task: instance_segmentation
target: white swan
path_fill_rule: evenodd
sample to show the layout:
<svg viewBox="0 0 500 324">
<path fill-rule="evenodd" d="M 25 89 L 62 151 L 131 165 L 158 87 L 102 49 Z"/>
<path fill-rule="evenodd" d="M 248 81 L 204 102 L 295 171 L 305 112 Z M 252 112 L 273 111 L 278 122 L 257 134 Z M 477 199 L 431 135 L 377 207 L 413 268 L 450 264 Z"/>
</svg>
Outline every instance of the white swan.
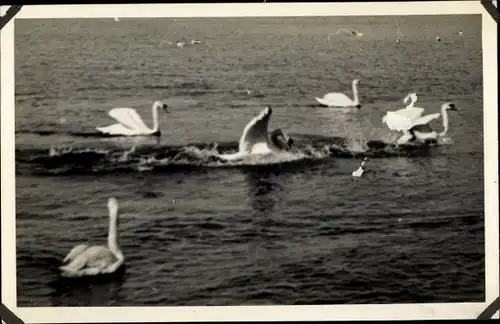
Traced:
<svg viewBox="0 0 500 324">
<path fill-rule="evenodd" d="M 192 40 L 191 39 L 190 44 L 194 45 L 195 44 L 199 44 L 203 42 L 200 40 Z"/>
<path fill-rule="evenodd" d="M 359 101 L 357 85 L 361 82 L 357 79 L 352 80 L 352 88 L 354 99 L 350 99 L 349 97 L 342 93 L 328 93 L 322 98 L 315 97 L 316 101 L 323 105 L 330 107 L 353 107 L 360 108 L 361 106 Z"/>
<path fill-rule="evenodd" d="M 351 35 L 360 37 L 364 34 L 356 30 L 351 30 L 344 28 L 339 28 L 335 34 L 336 35 L 338 35 L 340 33 L 350 34 Z"/>
<path fill-rule="evenodd" d="M 418 98 L 416 93 L 410 93 L 403 99 L 404 103 L 408 103 L 408 100 L 412 100 L 405 108 L 394 111 L 388 111 L 384 117 L 382 118 L 382 122 L 386 124 L 391 130 L 402 131 L 409 130 L 412 126 L 413 120 L 420 117 L 423 112 L 424 108 L 413 107 Z"/>
<path fill-rule="evenodd" d="M 445 136 L 449 129 L 449 123 L 448 110 L 453 111 L 457 111 L 456 106 L 452 103 L 448 102 L 441 105 L 441 113 L 437 113 L 421 116 L 421 115 L 425 108 L 413 107 L 414 112 L 419 112 L 419 114 L 415 113 L 411 116 L 394 114 L 391 118 L 394 123 L 399 117 L 401 122 L 405 126 L 402 130 L 404 134 L 398 139 L 397 144 L 401 145 L 409 142 L 410 141 L 418 140 L 423 142 L 432 141 L 436 141 L 438 137 L 442 137 Z M 428 124 L 433 120 L 438 118 L 442 116 L 442 121 L 444 130 L 440 133 L 438 133 L 431 128 Z M 411 127 L 406 127 L 410 122 Z"/>
<path fill-rule="evenodd" d="M 279 152 L 285 150 L 289 150 L 293 145 L 293 140 L 291 139 L 279 129 L 275 130 L 270 134 L 268 134 L 268 126 L 272 111 L 271 107 L 267 107 L 261 111 L 258 116 L 254 117 L 245 127 L 239 141 L 238 152 L 230 154 L 221 154 L 220 157 L 226 160 L 234 160 L 241 159 L 249 155 L 264 155 Z"/>
<path fill-rule="evenodd" d="M 95 127 L 100 132 L 109 135 L 136 136 L 153 135 L 157 136 L 161 135 L 159 128 L 158 115 L 158 111 L 160 108 L 168 114 L 168 106 L 160 101 L 155 101 L 152 106 L 153 126 L 151 129 L 146 125 L 138 114 L 135 109 L 129 108 L 114 108 L 109 111 L 109 115 L 120 123 L 104 127 Z"/>
<path fill-rule="evenodd" d="M 184 46 L 186 43 L 185 42 L 177 41 L 176 44 L 177 47 L 184 47 Z"/>
<path fill-rule="evenodd" d="M 84 244 L 74 247 L 64 259 L 62 264 L 67 264 L 60 267 L 61 272 L 61 276 L 69 278 L 74 277 L 93 276 L 101 274 L 109 274 L 118 270 L 123 263 L 125 259 L 118 245 L 119 241 L 117 228 L 118 222 L 118 202 L 114 197 L 108 199 L 109 219 L 108 247 L 102 246 L 89 246 Z"/>
</svg>

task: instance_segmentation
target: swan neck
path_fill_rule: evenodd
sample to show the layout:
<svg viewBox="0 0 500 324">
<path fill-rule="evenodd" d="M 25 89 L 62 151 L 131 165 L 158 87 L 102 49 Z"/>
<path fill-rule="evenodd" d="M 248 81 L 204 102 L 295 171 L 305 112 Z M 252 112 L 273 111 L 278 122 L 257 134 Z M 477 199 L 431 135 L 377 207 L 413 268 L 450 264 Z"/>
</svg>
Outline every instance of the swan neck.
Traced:
<svg viewBox="0 0 500 324">
<path fill-rule="evenodd" d="M 108 248 L 114 253 L 120 253 L 119 246 L 119 237 L 117 229 L 118 216 L 118 212 L 117 211 L 114 213 L 110 214 L 110 219 L 108 237 Z"/>
<path fill-rule="evenodd" d="M 157 132 L 159 128 L 158 113 L 158 108 L 159 108 L 157 104 L 154 104 L 152 108 L 153 126 L 153 131 L 156 132 Z"/>
<path fill-rule="evenodd" d="M 443 131 L 441 134 L 441 136 L 443 136 L 448 132 L 449 126 L 449 122 L 447 110 L 445 107 L 442 107 L 441 111 L 442 115 L 442 121 L 444 130 Z"/>
<path fill-rule="evenodd" d="M 357 84 L 353 82 L 352 86 L 353 92 L 354 101 L 354 105 L 358 105 L 359 104 L 359 100 L 358 93 Z"/>
</svg>

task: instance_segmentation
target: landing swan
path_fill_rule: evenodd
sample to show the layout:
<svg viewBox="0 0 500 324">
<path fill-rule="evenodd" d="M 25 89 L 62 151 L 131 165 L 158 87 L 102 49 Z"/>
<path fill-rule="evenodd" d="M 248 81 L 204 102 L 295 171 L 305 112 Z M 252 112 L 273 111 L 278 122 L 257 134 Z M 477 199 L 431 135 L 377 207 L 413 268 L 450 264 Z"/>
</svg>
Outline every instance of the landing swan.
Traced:
<svg viewBox="0 0 500 324">
<path fill-rule="evenodd" d="M 354 99 L 350 99 L 349 97 L 342 93 L 328 93 L 322 98 L 315 97 L 316 101 L 325 106 L 332 107 L 351 107 L 362 108 L 359 101 L 357 85 L 361 82 L 357 79 L 352 80 L 352 88 Z"/>
<path fill-rule="evenodd" d="M 134 136 L 154 135 L 157 136 L 161 135 L 159 128 L 158 115 L 158 111 L 160 108 L 168 114 L 168 106 L 160 101 L 155 101 L 152 106 L 153 126 L 151 129 L 146 125 L 138 114 L 135 109 L 129 108 L 114 108 L 109 111 L 109 115 L 120 123 L 104 127 L 97 127 L 96 129 L 100 132 L 109 135 Z"/>
<path fill-rule="evenodd" d="M 403 126 L 398 128 L 403 132 L 403 135 L 398 139 L 397 144 L 401 145 L 416 140 L 424 142 L 431 141 L 436 141 L 438 137 L 442 137 L 445 136 L 449 129 L 449 123 L 448 110 L 452 111 L 456 111 L 458 110 L 454 104 L 448 102 L 441 105 L 441 113 L 437 113 L 426 115 L 422 117 L 421 115 L 425 108 L 413 107 L 409 114 L 400 114 L 397 112 L 404 112 L 404 109 L 392 113 L 390 117 L 385 119 L 386 121 L 390 119 L 390 123 L 395 124 L 399 122 Z M 428 124 L 433 120 L 438 118 L 442 116 L 442 120 L 444 131 L 438 134 Z"/>
<path fill-rule="evenodd" d="M 412 126 L 412 121 L 420 117 L 423 112 L 424 108 L 413 107 L 418 98 L 416 93 L 410 93 L 403 99 L 404 103 L 408 103 L 408 100 L 412 100 L 405 108 L 394 111 L 388 111 L 384 117 L 382 118 L 382 122 L 386 124 L 391 130 L 404 131 L 409 130 Z"/>
<path fill-rule="evenodd" d="M 85 244 L 79 245 L 73 248 L 63 260 L 64 265 L 60 267 L 62 277 L 72 278 L 76 277 L 91 276 L 102 274 L 109 274 L 115 272 L 123 264 L 125 259 L 118 246 L 119 240 L 117 228 L 118 218 L 118 202 L 114 197 L 108 199 L 109 219 L 108 247 L 102 246 L 89 246 Z"/>
<path fill-rule="evenodd" d="M 293 140 L 288 137 L 281 129 L 277 129 L 270 134 L 268 134 L 268 126 L 272 111 L 271 107 L 266 107 L 255 117 L 246 125 L 240 138 L 239 143 L 238 152 L 230 154 L 221 154 L 220 157 L 226 160 L 235 160 L 243 158 L 248 155 L 262 155 L 274 153 L 286 150 L 290 150 L 293 146 Z"/>
</svg>

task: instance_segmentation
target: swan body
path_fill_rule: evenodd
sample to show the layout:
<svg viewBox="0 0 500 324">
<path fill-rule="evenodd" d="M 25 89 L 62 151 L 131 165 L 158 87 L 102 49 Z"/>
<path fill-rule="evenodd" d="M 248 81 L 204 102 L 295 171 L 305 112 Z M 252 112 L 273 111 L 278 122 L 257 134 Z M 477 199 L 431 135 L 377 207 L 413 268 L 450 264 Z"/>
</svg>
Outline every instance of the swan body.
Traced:
<svg viewBox="0 0 500 324">
<path fill-rule="evenodd" d="M 185 42 L 177 41 L 176 44 L 177 47 L 184 47 L 184 46 L 186 43 Z"/>
<path fill-rule="evenodd" d="M 203 41 L 197 40 L 192 40 L 191 39 L 190 44 L 194 45 L 195 44 L 199 44 Z"/>
<path fill-rule="evenodd" d="M 241 159 L 249 155 L 265 155 L 279 152 L 285 150 L 289 150 L 293 145 L 293 141 L 279 129 L 275 130 L 270 135 L 268 132 L 268 126 L 272 111 L 271 107 L 266 107 L 246 125 L 240 138 L 238 148 L 238 152 L 230 154 L 223 154 L 219 156 L 226 160 L 236 160 Z"/>
<path fill-rule="evenodd" d="M 396 143 L 400 145 L 408 143 L 407 142 L 416 140 L 424 142 L 431 141 L 436 141 L 438 137 L 444 137 L 448 131 L 449 127 L 448 110 L 453 111 L 457 111 L 456 106 L 452 103 L 446 102 L 441 107 L 441 113 L 437 113 L 421 116 L 421 115 L 425 108 L 413 107 L 411 112 L 405 116 L 404 114 L 398 114 L 398 111 L 392 113 L 386 120 L 390 119 L 392 123 L 397 124 L 399 120 L 403 126 L 398 128 L 403 132 L 403 134 Z M 440 133 L 438 133 L 432 129 L 429 125 L 431 121 L 439 118 L 442 117 L 444 131 Z M 417 111 L 417 113 L 413 112 Z"/>
<path fill-rule="evenodd" d="M 315 97 L 316 101 L 325 106 L 332 107 L 353 107 L 360 108 L 361 106 L 359 101 L 357 85 L 359 84 L 359 80 L 356 79 L 352 81 L 352 89 L 354 98 L 352 99 L 346 95 L 342 93 L 329 93 L 325 94 L 322 98 Z"/>
<path fill-rule="evenodd" d="M 414 106 L 418 98 L 416 93 L 410 93 L 403 99 L 404 103 L 408 103 L 409 99 L 411 101 L 405 108 L 394 111 L 388 111 L 381 121 L 386 124 L 391 130 L 404 131 L 409 130 L 413 125 L 413 121 L 419 118 L 422 114 L 424 110 L 423 108 L 415 107 Z"/>
<path fill-rule="evenodd" d="M 160 101 L 155 101 L 152 106 L 153 126 L 151 129 L 145 124 L 140 116 L 135 109 L 129 108 L 114 108 L 109 111 L 108 115 L 118 121 L 119 123 L 104 127 L 98 127 L 95 129 L 104 134 L 116 136 L 118 135 L 123 136 L 133 136 L 156 135 L 160 135 L 158 117 L 158 110 L 161 109 L 168 113 L 168 106 Z"/>
<path fill-rule="evenodd" d="M 64 265 L 60 267 L 62 277 L 72 278 L 76 277 L 91 276 L 102 274 L 109 274 L 115 272 L 123 264 L 125 259 L 118 245 L 118 233 L 117 229 L 118 217 L 118 201 L 114 198 L 108 199 L 109 219 L 108 246 L 89 246 L 85 243 L 74 247 L 63 260 Z"/>
<path fill-rule="evenodd" d="M 336 35 L 340 34 L 338 33 L 343 33 L 353 35 L 351 36 L 356 36 L 360 37 L 364 34 L 356 30 L 351 30 L 344 28 L 339 28 L 335 34 Z"/>
</svg>

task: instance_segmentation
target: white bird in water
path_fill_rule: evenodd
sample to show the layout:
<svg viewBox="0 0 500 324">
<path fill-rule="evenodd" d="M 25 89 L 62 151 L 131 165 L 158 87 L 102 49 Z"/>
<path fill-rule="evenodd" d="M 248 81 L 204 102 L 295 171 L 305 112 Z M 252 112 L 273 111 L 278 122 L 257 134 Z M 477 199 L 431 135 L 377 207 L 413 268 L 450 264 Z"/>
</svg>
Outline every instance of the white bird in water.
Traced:
<svg viewBox="0 0 500 324">
<path fill-rule="evenodd" d="M 152 107 L 153 127 L 149 128 L 143 121 L 134 108 L 114 108 L 109 111 L 109 116 L 118 121 L 119 123 L 104 127 L 96 127 L 97 130 L 103 134 L 115 136 L 142 136 L 149 135 L 160 136 L 161 134 L 159 127 L 158 114 L 158 110 L 161 109 L 168 114 L 168 106 L 160 101 L 155 101 Z"/>
<path fill-rule="evenodd" d="M 203 42 L 200 40 L 192 40 L 191 39 L 190 44 L 194 45 L 195 44 L 199 44 Z"/>
<path fill-rule="evenodd" d="M 276 129 L 270 135 L 268 132 L 268 126 L 272 111 L 271 107 L 266 107 L 245 126 L 239 141 L 238 152 L 229 154 L 221 154 L 220 157 L 226 160 L 238 160 L 250 155 L 265 155 L 290 150 L 294 145 L 293 140 L 286 135 L 281 129 Z"/>
<path fill-rule="evenodd" d="M 436 41 L 440 42 L 441 40 L 440 36 L 436 36 Z"/>
<path fill-rule="evenodd" d="M 449 129 L 449 123 L 448 110 L 452 111 L 456 111 L 458 110 L 453 103 L 448 102 L 441 105 L 441 113 L 437 113 L 421 116 L 425 108 L 413 107 L 409 109 L 402 109 L 392 113 L 389 118 L 384 117 L 386 123 L 390 118 L 390 123 L 403 125 L 399 128 L 404 134 L 398 139 L 397 144 L 401 145 L 416 140 L 423 142 L 432 142 L 437 141 L 438 137 L 442 137 L 446 135 Z M 442 121 L 444 130 L 440 133 L 435 132 L 428 124 L 433 120 L 438 118 L 442 116 Z"/>
<path fill-rule="evenodd" d="M 358 95 L 358 91 L 357 86 L 360 82 L 357 78 L 352 81 L 352 87 L 353 95 L 354 99 L 349 98 L 349 97 L 342 93 L 329 93 L 325 94 L 322 98 L 315 97 L 316 101 L 325 106 L 332 107 L 352 107 L 361 108 Z"/>
<path fill-rule="evenodd" d="M 363 167 L 367 160 L 367 158 L 366 156 L 358 169 L 352 172 L 352 176 L 355 177 L 361 177 L 361 176 L 364 172 Z"/>
<path fill-rule="evenodd" d="M 114 18 L 115 22 L 119 22 L 121 20 L 117 17 Z"/>
<path fill-rule="evenodd" d="M 101 274 L 109 274 L 114 272 L 120 268 L 124 262 L 125 258 L 119 247 L 119 237 L 117 228 L 119 215 L 118 204 L 117 200 L 113 197 L 108 199 L 109 221 L 108 246 L 90 246 L 83 244 L 74 247 L 64 259 L 63 262 L 64 265 L 59 268 L 61 271 L 61 276 L 70 278 L 88 276 L 93 276 Z"/>
<path fill-rule="evenodd" d="M 382 122 L 388 126 L 390 130 L 403 131 L 409 130 L 412 126 L 412 120 L 418 117 L 422 113 L 420 109 L 413 109 L 414 105 L 418 98 L 416 93 L 410 93 L 403 99 L 404 103 L 407 103 L 409 99 L 411 101 L 405 108 L 395 111 L 388 111 L 384 117 L 382 118 Z M 400 115 L 406 116 L 408 119 L 402 119 Z"/>
<path fill-rule="evenodd" d="M 461 29 L 458 33 L 460 36 L 463 35 L 463 31 Z"/>
<path fill-rule="evenodd" d="M 360 32 L 356 30 L 351 30 L 344 28 L 339 28 L 335 34 L 336 35 L 340 34 L 338 33 L 343 33 L 359 37 L 363 36 L 363 33 Z"/>
<path fill-rule="evenodd" d="M 185 42 L 177 41 L 176 44 L 177 47 L 184 47 L 184 46 L 186 43 Z"/>
</svg>

